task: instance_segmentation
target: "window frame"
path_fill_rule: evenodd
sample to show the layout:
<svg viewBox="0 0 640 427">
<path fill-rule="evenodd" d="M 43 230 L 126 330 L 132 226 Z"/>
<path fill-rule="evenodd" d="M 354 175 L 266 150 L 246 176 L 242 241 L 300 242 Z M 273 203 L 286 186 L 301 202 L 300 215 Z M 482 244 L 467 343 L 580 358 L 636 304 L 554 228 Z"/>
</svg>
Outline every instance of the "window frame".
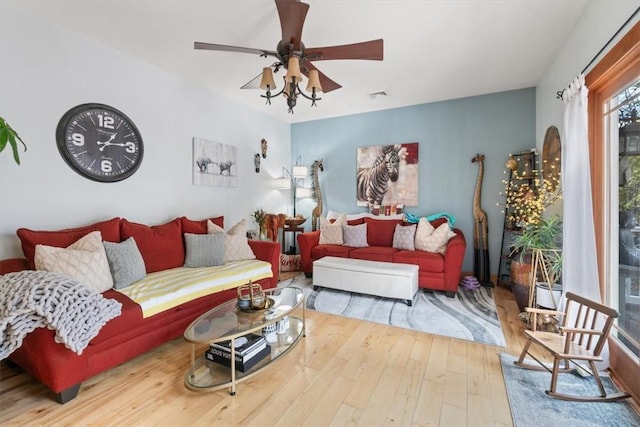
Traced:
<svg viewBox="0 0 640 427">
<path fill-rule="evenodd" d="M 611 267 L 608 263 L 610 235 L 609 223 L 613 220 L 617 221 L 617 218 L 610 218 L 606 186 L 609 182 L 608 178 L 609 168 L 607 162 L 608 157 L 604 133 L 603 108 L 605 101 L 624 89 L 626 84 L 637 76 L 640 65 L 640 22 L 637 22 L 611 50 L 584 78 L 589 91 L 588 100 L 588 133 L 594 219 L 599 283 L 602 295 L 609 295 L 606 285 L 611 274 Z M 640 401 L 640 366 L 634 361 L 634 357 L 614 339 L 609 339 L 610 365 L 613 376 L 633 395 L 636 401 Z"/>
</svg>

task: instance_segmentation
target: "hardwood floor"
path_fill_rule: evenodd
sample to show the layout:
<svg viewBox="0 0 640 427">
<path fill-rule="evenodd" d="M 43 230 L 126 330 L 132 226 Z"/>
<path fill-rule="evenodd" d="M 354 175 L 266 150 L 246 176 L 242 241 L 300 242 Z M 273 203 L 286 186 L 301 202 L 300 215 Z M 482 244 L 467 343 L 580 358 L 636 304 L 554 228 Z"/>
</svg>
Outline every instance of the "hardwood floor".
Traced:
<svg viewBox="0 0 640 427">
<path fill-rule="evenodd" d="M 497 306 L 507 344 L 505 349 L 335 316 L 307 310 L 307 336 L 289 353 L 252 379 L 238 385 L 236 395 L 232 396 L 225 390 L 209 393 L 194 393 L 184 388 L 183 381 L 189 362 L 191 347 L 181 337 L 83 383 L 78 397 L 65 405 L 55 404 L 45 387 L 17 368 L 4 362 L 0 363 L 0 424 L 4 426 L 17 425 L 225 425 L 253 425 L 260 426 L 283 425 L 337 425 L 496 426 L 512 424 L 498 353 L 503 351 L 517 355 L 522 347 L 522 325 L 517 319 L 517 308 L 509 290 L 497 287 L 495 291 Z"/>
</svg>

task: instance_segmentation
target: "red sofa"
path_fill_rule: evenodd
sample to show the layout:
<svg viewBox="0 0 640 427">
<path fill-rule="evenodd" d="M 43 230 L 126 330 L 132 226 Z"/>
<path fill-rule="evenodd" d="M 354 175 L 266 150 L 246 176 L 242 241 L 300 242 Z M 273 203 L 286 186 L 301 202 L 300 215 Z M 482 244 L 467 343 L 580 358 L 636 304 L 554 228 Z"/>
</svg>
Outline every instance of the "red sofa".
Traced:
<svg viewBox="0 0 640 427">
<path fill-rule="evenodd" d="M 140 306 L 118 291 L 110 289 L 102 293 L 104 297 L 115 299 L 122 304 L 122 314 L 108 322 L 80 356 L 54 340 L 54 331 L 44 328 L 38 328 L 26 336 L 21 346 L 9 356 L 9 360 L 21 367 L 54 392 L 58 402 L 64 403 L 76 397 L 82 381 L 135 357 L 183 334 L 187 326 L 200 315 L 219 304 L 235 297 L 237 290 L 231 289 L 202 297 L 144 319 Z M 206 220 L 196 221 L 183 217 L 160 226 L 150 227 L 117 218 L 80 228 L 63 230 L 57 232 L 20 229 L 18 232 L 26 258 L 0 260 L 0 274 L 33 268 L 33 258 L 36 244 L 65 247 L 84 235 L 97 230 L 102 232 L 103 240 L 118 242 L 133 234 L 147 267 L 147 273 L 184 265 L 185 250 L 182 232 L 207 233 Z M 273 276 L 258 282 L 265 289 L 276 287 L 278 280 L 280 247 L 278 243 L 248 240 L 256 258 L 270 263 Z M 223 227 L 223 217 L 216 217 L 211 220 Z M 162 252 L 163 256 L 153 256 L 154 250 Z"/>
<path fill-rule="evenodd" d="M 375 261 L 414 264 L 419 266 L 419 287 L 432 290 L 444 291 L 448 297 L 455 297 L 461 277 L 461 270 L 466 248 L 466 241 L 463 233 L 460 229 L 454 228 L 455 236 L 449 240 L 444 254 L 415 250 L 400 250 L 392 247 L 394 233 L 396 224 L 408 225 L 400 219 L 377 219 L 369 217 L 346 221 L 348 225 L 367 224 L 367 237 L 368 247 L 355 248 L 350 246 L 326 244 L 319 245 L 320 231 L 300 233 L 297 237 L 301 258 L 302 270 L 307 277 L 311 277 L 313 269 L 313 261 L 328 256 L 361 259 Z M 443 223 L 446 219 L 438 219 L 430 223 L 436 228 Z"/>
</svg>

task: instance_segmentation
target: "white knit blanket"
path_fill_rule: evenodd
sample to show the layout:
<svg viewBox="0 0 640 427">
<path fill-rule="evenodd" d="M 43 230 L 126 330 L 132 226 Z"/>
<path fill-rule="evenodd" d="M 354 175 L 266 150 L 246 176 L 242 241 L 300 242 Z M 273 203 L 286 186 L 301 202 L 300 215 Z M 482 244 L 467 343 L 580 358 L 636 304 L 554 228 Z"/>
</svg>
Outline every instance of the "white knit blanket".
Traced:
<svg viewBox="0 0 640 427">
<path fill-rule="evenodd" d="M 55 340 L 80 355 L 105 324 L 110 320 L 120 315 L 122 306 L 118 301 L 105 298 L 100 294 L 79 282 L 60 274 L 43 271 L 24 270 L 20 272 L 6 274 L 0 277 L 0 360 L 7 358 L 14 350 L 20 347 L 25 336 L 38 327 L 47 327 L 55 331 Z"/>
</svg>

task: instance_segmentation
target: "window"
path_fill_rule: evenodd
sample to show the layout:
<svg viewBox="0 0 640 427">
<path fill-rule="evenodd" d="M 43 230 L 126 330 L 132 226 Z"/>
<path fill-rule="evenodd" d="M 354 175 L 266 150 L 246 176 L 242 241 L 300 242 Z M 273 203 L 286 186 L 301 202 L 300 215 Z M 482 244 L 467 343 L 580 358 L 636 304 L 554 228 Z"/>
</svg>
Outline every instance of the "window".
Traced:
<svg viewBox="0 0 640 427">
<path fill-rule="evenodd" d="M 638 80 L 607 100 L 603 106 L 604 140 L 609 162 L 608 187 L 611 197 L 607 207 L 611 219 L 609 233 L 612 237 L 608 260 L 604 261 L 610 265 L 609 286 L 605 287 L 607 305 L 617 309 L 620 315 L 615 326 L 614 336 L 629 350 L 636 356 L 640 356 L 640 231 L 638 224 L 640 216 L 640 151 L 638 145 L 640 138 L 640 75 Z"/>
<path fill-rule="evenodd" d="M 629 215 L 621 212 L 631 211 L 636 221 L 640 220 L 640 174 L 640 155 L 640 141 L 637 130 L 640 74 L 640 22 L 636 24 L 586 76 L 586 83 L 589 90 L 588 101 L 589 148 L 599 279 L 606 304 L 616 308 L 621 314 L 610 342 L 610 364 L 613 374 L 633 395 L 640 396 L 640 371 L 638 342 L 640 338 L 638 292 L 639 272 L 638 267 L 625 263 L 629 261 L 620 249 L 620 243 L 637 242 L 637 226 L 630 226 L 632 240 L 628 234 L 620 236 L 622 226 L 620 215 L 626 221 Z"/>
</svg>

